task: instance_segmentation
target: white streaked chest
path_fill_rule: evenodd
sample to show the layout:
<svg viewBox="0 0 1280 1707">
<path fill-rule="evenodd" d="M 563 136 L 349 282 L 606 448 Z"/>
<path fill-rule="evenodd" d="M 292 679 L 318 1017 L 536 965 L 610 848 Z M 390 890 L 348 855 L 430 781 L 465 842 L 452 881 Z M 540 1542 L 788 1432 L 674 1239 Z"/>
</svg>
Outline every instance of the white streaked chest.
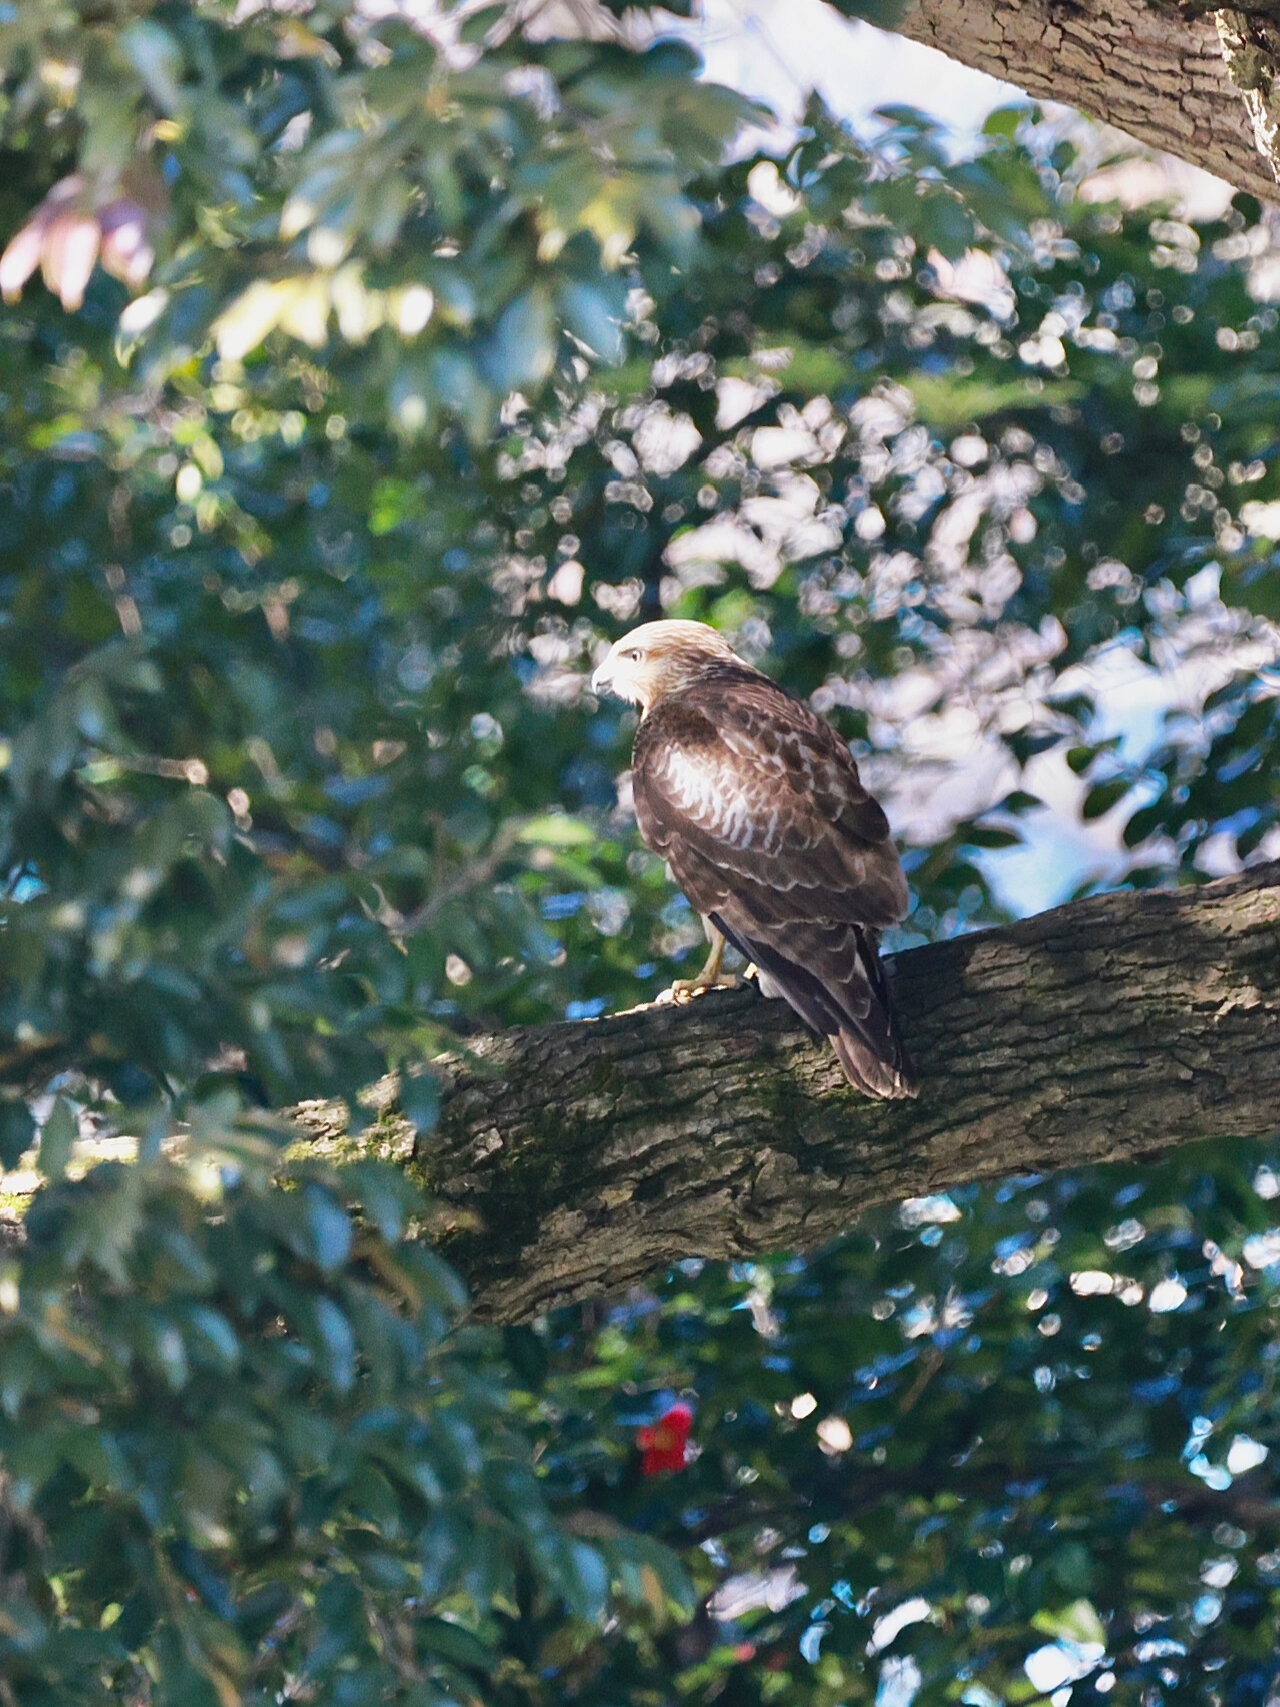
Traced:
<svg viewBox="0 0 1280 1707">
<path fill-rule="evenodd" d="M 666 787 L 673 803 L 711 835 L 737 849 L 771 846 L 778 832 L 779 812 L 777 785 L 781 779 L 769 776 L 767 769 L 752 773 L 732 764 L 709 762 L 705 754 L 690 753 L 674 747 L 666 756 L 663 768 Z"/>
</svg>

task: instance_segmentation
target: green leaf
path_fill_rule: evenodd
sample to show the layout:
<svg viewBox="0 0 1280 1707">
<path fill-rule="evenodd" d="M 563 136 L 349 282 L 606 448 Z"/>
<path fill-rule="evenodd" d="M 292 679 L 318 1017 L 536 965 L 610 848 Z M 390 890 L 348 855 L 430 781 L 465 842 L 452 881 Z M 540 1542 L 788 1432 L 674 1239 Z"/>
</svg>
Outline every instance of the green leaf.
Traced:
<svg viewBox="0 0 1280 1707">
<path fill-rule="evenodd" d="M 591 1623 L 601 1623 L 607 1610 L 609 1597 L 609 1575 L 603 1559 L 598 1551 L 583 1542 L 573 1540 L 569 1547 L 569 1562 L 566 1585 L 566 1600 L 575 1615 Z"/>
<path fill-rule="evenodd" d="M 1087 770 L 1097 757 L 1098 749 L 1093 746 L 1078 745 L 1069 748 L 1066 754 L 1066 761 L 1071 770 L 1077 775 L 1081 775 Z"/>
<path fill-rule="evenodd" d="M 40 1132 L 39 1166 L 46 1179 L 52 1184 L 63 1179 L 78 1132 L 76 1119 L 65 1097 L 57 1096 Z"/>
<path fill-rule="evenodd" d="M 412 1211 L 422 1206 L 421 1193 L 398 1167 L 380 1161 L 362 1160 L 345 1165 L 342 1175 L 342 1184 L 358 1201 L 363 1215 L 374 1224 L 382 1238 L 390 1245 L 402 1237 Z"/>
<path fill-rule="evenodd" d="M 997 108 L 989 114 L 983 124 L 982 129 L 984 135 L 1003 138 L 1011 142 L 1016 136 L 1021 126 L 1027 121 L 1029 112 L 1028 106 L 1024 104 L 1012 104 Z"/>
<path fill-rule="evenodd" d="M 308 1184 L 303 1191 L 315 1260 L 325 1272 L 334 1272 L 347 1261 L 352 1248 L 353 1232 L 349 1215 L 325 1188 Z"/>
<path fill-rule="evenodd" d="M 11 1170 L 31 1145 L 35 1135 L 35 1123 L 25 1102 L 11 1096 L 0 1100 L 0 1166 Z"/>
<path fill-rule="evenodd" d="M 1023 838 L 1018 830 L 1002 828 L 988 825 L 969 825 L 964 832 L 964 838 L 967 843 L 981 848 L 992 849 L 1001 849 L 1021 845 Z"/>
<path fill-rule="evenodd" d="M 1133 784 L 1125 778 L 1118 778 L 1111 781 L 1098 784 L 1089 790 L 1082 807 L 1082 816 L 1085 821 L 1091 821 L 1103 815 L 1128 795 Z"/>
<path fill-rule="evenodd" d="M 139 19 L 119 33 L 118 44 L 141 78 L 150 96 L 163 113 L 172 115 L 182 110 L 186 104 L 182 88 L 183 55 L 178 42 L 171 33 L 160 24 L 148 19 Z"/>
<path fill-rule="evenodd" d="M 520 843 L 559 847 L 583 847 L 593 845 L 599 840 L 596 831 L 586 821 L 558 812 L 538 817 L 523 824 L 516 833 L 516 838 Z"/>
<path fill-rule="evenodd" d="M 418 1133 L 424 1135 L 433 1130 L 439 1117 L 441 1090 L 438 1078 L 430 1071 L 410 1071 L 403 1076 L 398 1099 L 400 1110 Z"/>
<path fill-rule="evenodd" d="M 417 1639 L 423 1649 L 467 1670 L 488 1674 L 494 1669 L 497 1657 L 491 1647 L 476 1634 L 454 1621 L 437 1617 L 418 1620 L 416 1627 Z"/>
<path fill-rule="evenodd" d="M 860 19 L 883 30 L 892 31 L 898 28 L 908 8 L 906 0 L 832 0 L 837 8 L 847 16 Z"/>
<path fill-rule="evenodd" d="M 485 377 L 500 397 L 526 386 L 540 386 L 550 373 L 556 354 L 556 322 L 551 298 L 545 286 L 536 285 L 506 305 L 490 337 L 482 345 L 480 360 Z"/>
<path fill-rule="evenodd" d="M 1094 1644 L 1105 1648 L 1107 1637 L 1106 1629 L 1090 1600 L 1080 1598 L 1059 1612 L 1043 1610 L 1035 1614 L 1031 1621 L 1035 1628 L 1054 1637 L 1082 1645 Z"/>
<path fill-rule="evenodd" d="M 234 1369 L 239 1362 L 241 1354 L 240 1340 L 227 1318 L 219 1311 L 206 1305 L 194 1305 L 187 1311 L 188 1337 L 210 1357 L 228 1371 Z"/>
<path fill-rule="evenodd" d="M 332 1299 L 322 1296 L 315 1301 L 315 1318 L 324 1347 L 327 1379 L 336 1390 L 343 1393 L 350 1391 L 355 1380 L 356 1341 L 351 1325 L 346 1315 Z"/>
<path fill-rule="evenodd" d="M 597 356 L 613 366 L 622 360 L 626 347 L 623 327 L 626 313 L 625 292 L 620 281 L 610 279 L 593 282 L 571 281 L 561 288 L 559 299 L 560 311 L 570 331 Z"/>
</svg>

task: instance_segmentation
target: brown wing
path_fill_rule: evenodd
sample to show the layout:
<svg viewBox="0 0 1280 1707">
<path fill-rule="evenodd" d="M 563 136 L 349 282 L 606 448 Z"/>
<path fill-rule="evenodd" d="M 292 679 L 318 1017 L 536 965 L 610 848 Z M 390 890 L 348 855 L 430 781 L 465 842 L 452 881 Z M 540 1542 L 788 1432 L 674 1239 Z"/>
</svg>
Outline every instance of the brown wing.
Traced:
<svg viewBox="0 0 1280 1707">
<path fill-rule="evenodd" d="M 641 832 L 649 846 L 666 859 L 685 894 L 750 959 L 817 1033 L 830 1037 L 850 1079 L 872 1095 L 913 1095 L 877 952 L 877 931 L 900 920 L 907 910 L 907 886 L 883 811 L 862 786 L 854 762 L 830 726 L 762 676 L 729 670 L 657 706 L 638 731 L 634 763 L 634 793 Z"/>
</svg>

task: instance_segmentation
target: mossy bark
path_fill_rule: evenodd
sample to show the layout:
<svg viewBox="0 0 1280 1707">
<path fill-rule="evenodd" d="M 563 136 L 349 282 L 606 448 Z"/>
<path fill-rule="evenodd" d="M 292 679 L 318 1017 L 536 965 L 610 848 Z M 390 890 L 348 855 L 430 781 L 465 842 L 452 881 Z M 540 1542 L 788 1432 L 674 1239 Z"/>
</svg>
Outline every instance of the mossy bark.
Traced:
<svg viewBox="0 0 1280 1707">
<path fill-rule="evenodd" d="M 874 1104 L 849 1089 L 827 1047 L 811 1040 L 782 1004 L 745 992 L 708 994 L 685 1008 L 651 1008 L 603 1021 L 514 1030 L 480 1042 L 475 1064 L 449 1063 L 442 1122 L 411 1158 L 440 1206 L 440 1236 L 489 1316 L 523 1318 L 559 1302 L 617 1293 L 681 1257 L 748 1257 L 818 1245 L 848 1228 L 866 1207 L 981 1179 L 1149 1156 L 1197 1138 L 1259 1136 L 1280 1129 L 1280 864 L 1194 890 L 1117 894 L 1085 900 L 1013 926 L 911 951 L 890 961 L 890 976 L 923 1091 L 915 1103 Z"/>
</svg>

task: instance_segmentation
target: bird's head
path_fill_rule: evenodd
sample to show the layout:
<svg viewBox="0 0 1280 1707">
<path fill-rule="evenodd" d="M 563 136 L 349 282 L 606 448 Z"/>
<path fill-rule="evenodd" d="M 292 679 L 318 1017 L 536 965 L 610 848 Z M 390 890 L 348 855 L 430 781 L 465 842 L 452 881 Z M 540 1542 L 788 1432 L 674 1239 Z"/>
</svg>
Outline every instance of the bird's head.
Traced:
<svg viewBox="0 0 1280 1707">
<path fill-rule="evenodd" d="M 719 633 L 704 623 L 684 620 L 666 620 L 643 624 L 614 643 L 591 677 L 592 692 L 609 694 L 639 706 L 645 716 L 659 701 L 687 687 L 700 678 L 710 664 L 721 661 L 743 664 Z"/>
</svg>

